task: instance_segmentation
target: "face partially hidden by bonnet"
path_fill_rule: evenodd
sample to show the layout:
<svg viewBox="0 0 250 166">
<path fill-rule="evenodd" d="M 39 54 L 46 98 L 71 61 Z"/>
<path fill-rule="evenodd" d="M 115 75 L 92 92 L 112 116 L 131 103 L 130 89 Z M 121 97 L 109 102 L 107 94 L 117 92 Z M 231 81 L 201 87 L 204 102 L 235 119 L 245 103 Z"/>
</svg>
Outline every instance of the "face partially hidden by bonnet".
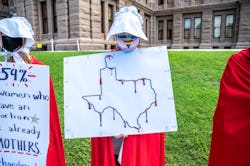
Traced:
<svg viewBox="0 0 250 166">
<path fill-rule="evenodd" d="M 9 56 L 13 57 L 14 61 L 17 63 L 24 63 L 23 58 L 17 53 L 29 54 L 29 50 L 30 48 L 34 43 L 35 42 L 33 36 L 34 34 L 31 26 L 29 22 L 23 17 L 10 17 L 12 18 L 7 18 L 0 20 L 0 46 L 4 52 L 0 52 L 0 55 L 4 55 L 5 57 L 5 62 Z"/>
<path fill-rule="evenodd" d="M 136 7 L 132 6 L 128 7 L 127 6 L 122 8 L 115 14 L 115 18 L 106 39 L 115 39 L 117 42 L 120 48 L 124 51 L 129 52 L 135 49 L 139 43 L 139 38 L 141 38 L 145 40 L 147 40 L 147 38 L 143 32 L 142 29 L 143 20 L 141 15 L 137 11 Z"/>
</svg>

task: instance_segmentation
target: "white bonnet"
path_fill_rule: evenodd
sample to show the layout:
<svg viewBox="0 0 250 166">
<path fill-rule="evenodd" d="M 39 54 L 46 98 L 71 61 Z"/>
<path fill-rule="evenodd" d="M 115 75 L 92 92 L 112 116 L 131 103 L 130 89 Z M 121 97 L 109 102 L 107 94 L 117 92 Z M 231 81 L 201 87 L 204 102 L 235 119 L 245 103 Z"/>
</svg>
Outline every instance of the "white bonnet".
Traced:
<svg viewBox="0 0 250 166">
<path fill-rule="evenodd" d="M 115 15 L 114 21 L 107 36 L 106 40 L 114 38 L 117 34 L 125 32 L 141 38 L 145 40 L 147 40 L 147 38 L 143 32 L 142 29 L 143 20 L 141 15 L 138 12 L 137 8 L 134 6 L 126 7 L 128 6 L 121 8 Z"/>
<path fill-rule="evenodd" d="M 29 49 L 34 43 L 35 42 L 33 37 L 34 33 L 31 25 L 26 18 L 22 17 L 13 17 L 9 18 L 5 18 L 0 20 L 0 32 L 1 32 L 10 37 L 19 38 L 26 38 L 26 42 L 24 46 L 24 48 L 25 48 Z"/>
</svg>

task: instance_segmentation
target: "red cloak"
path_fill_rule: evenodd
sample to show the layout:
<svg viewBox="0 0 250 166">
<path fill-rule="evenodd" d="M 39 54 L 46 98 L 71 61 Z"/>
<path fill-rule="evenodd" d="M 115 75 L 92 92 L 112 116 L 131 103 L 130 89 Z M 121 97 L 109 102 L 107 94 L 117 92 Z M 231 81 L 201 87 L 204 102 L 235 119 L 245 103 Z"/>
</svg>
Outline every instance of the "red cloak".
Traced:
<svg viewBox="0 0 250 166">
<path fill-rule="evenodd" d="M 57 106 L 53 83 L 51 77 L 50 80 L 50 129 L 49 133 L 50 135 L 48 151 L 47 156 L 47 166 L 64 166 L 66 165 L 64 152 L 64 148 L 63 144 L 61 131 L 59 119 Z M 32 64 L 36 64 L 43 65 L 43 63 L 38 60 L 34 57 L 32 57 Z"/>
<path fill-rule="evenodd" d="M 132 135 L 130 135 L 124 139 L 123 149 L 122 154 L 122 161 L 121 166 L 165 166 L 165 148 L 164 143 L 165 133 L 156 133 L 154 134 Z M 91 166 L 115 166 L 114 152 L 113 147 L 112 141 L 112 137 L 102 137 L 98 138 L 91 138 Z"/>
<path fill-rule="evenodd" d="M 213 130 L 211 143 L 209 160 L 208 165 L 211 166 L 250 166 L 250 152 L 249 154 L 250 146 L 250 47 L 237 53 L 231 56 L 229 59 L 221 80 L 219 97 L 217 105 L 213 119 Z"/>
</svg>

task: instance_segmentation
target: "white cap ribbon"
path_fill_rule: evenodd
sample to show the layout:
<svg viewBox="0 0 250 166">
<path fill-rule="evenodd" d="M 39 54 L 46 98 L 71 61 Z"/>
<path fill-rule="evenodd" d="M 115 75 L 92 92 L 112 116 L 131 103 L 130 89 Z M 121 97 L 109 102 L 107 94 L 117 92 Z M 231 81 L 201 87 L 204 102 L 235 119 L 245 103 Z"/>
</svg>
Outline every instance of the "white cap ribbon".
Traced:
<svg viewBox="0 0 250 166">
<path fill-rule="evenodd" d="M 8 57 L 12 56 L 14 60 L 16 63 L 20 63 L 25 64 L 25 63 L 22 57 L 21 58 L 19 54 L 18 53 L 18 52 L 22 52 L 26 54 L 29 54 L 29 49 L 25 48 L 20 48 L 20 49 L 14 52 L 4 51 L 6 52 L 0 52 L 0 56 L 5 56 L 5 62 L 7 62 Z"/>
</svg>

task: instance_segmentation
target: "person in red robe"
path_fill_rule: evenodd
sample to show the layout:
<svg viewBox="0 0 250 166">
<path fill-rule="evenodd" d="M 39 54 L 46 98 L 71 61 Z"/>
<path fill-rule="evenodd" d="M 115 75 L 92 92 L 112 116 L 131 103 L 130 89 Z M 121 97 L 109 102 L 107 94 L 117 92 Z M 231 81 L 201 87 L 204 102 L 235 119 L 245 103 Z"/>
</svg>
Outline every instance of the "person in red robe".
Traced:
<svg viewBox="0 0 250 166">
<path fill-rule="evenodd" d="M 29 48 L 34 44 L 33 33 L 30 23 L 25 18 L 21 17 L 13 17 L 11 18 L 7 18 L 0 20 L 0 49 L 1 47 L 6 51 L 2 54 L 6 56 L 5 61 L 9 62 L 20 63 L 32 64 L 45 65 L 34 57 L 29 54 Z M 53 83 L 50 76 L 50 104 L 49 139 L 49 143 L 46 162 L 46 166 L 65 166 L 66 164 L 63 143 L 57 106 Z"/>
<path fill-rule="evenodd" d="M 229 59 L 221 79 L 219 97 L 217 105 L 213 119 L 213 130 L 211 142 L 210 152 L 208 164 L 210 166 L 250 166 L 250 157 L 249 153 L 250 145 L 250 48 L 247 48 L 231 56 Z"/>
<path fill-rule="evenodd" d="M 165 166 L 165 144 L 164 146 L 165 133 L 154 133 L 152 134 L 131 135 L 127 136 L 123 134 L 117 136 L 111 137 L 105 137 L 91 138 L 91 166 L 152 166 Z M 134 6 L 120 8 L 120 11 L 116 13 L 114 21 L 108 34 L 106 39 L 110 39 L 112 38 L 116 40 L 119 46 L 119 49 L 123 51 L 128 53 L 134 50 L 138 46 L 139 42 L 139 38 L 146 40 L 148 39 L 143 32 L 142 27 L 143 19 Z M 121 160 L 118 162 L 117 160 L 119 155 L 121 155 Z"/>
</svg>

